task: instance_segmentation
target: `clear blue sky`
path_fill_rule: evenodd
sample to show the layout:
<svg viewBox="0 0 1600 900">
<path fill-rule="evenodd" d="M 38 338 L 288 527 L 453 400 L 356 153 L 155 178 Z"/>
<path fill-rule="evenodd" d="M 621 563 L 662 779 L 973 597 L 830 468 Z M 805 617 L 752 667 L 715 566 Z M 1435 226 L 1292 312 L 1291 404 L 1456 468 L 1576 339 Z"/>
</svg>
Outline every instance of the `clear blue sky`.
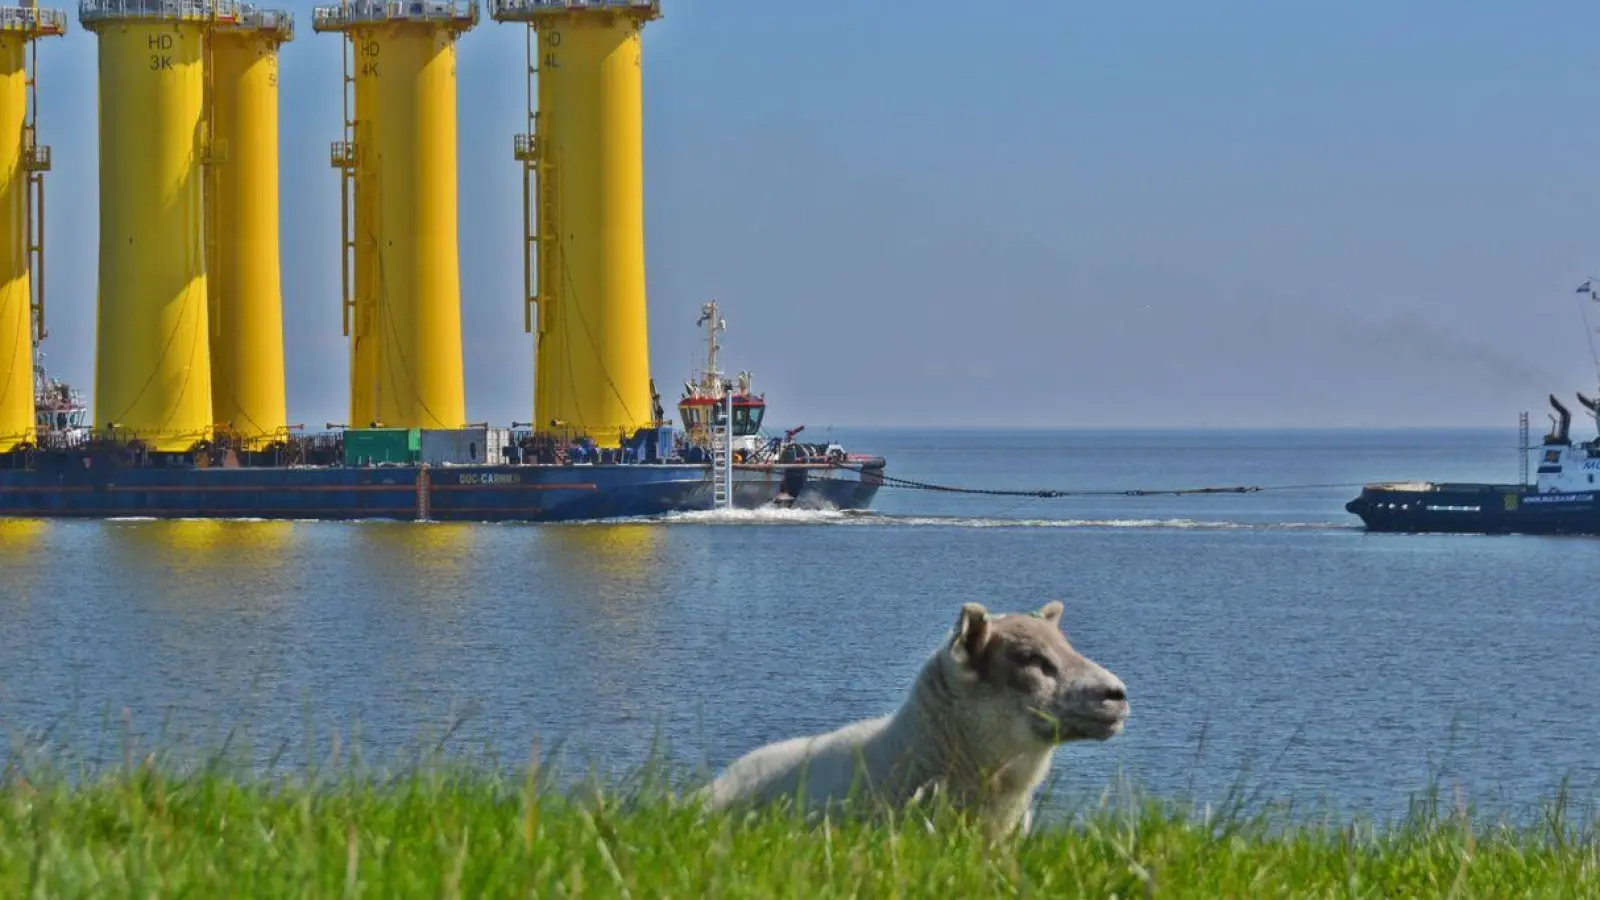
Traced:
<svg viewBox="0 0 1600 900">
<path fill-rule="evenodd" d="M 1359 0 L 1317 7 L 1279 2 L 1019 3 L 776 3 L 765 0 L 672 0 L 644 37 L 646 203 L 653 370 L 669 407 L 698 352 L 697 304 L 713 294 L 726 306 L 728 365 L 752 370 L 772 405 L 771 424 L 1220 425 L 1514 424 L 1517 412 L 1595 385 L 1574 288 L 1600 266 L 1600 6 L 1588 1 Z M 469 417 L 525 421 L 531 399 L 531 339 L 520 330 L 520 174 L 509 147 L 523 124 L 523 29 L 486 20 L 460 43 L 461 268 Z M 345 417 L 347 349 L 338 328 L 338 176 L 327 164 L 327 143 L 340 135 L 340 39 L 310 31 L 310 3 L 292 3 L 299 35 L 282 53 L 283 258 L 291 420 L 316 426 Z M 70 35 L 41 47 L 41 128 L 56 157 L 49 185 L 50 367 L 91 387 L 96 257 L 95 38 L 78 26 L 74 7 Z"/>
</svg>

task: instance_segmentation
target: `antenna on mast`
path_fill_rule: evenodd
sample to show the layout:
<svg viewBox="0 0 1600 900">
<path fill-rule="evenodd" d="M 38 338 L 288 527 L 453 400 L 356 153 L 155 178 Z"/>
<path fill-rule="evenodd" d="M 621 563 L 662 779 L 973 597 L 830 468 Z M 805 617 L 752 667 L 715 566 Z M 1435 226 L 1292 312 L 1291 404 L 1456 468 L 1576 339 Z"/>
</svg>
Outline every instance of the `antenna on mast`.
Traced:
<svg viewBox="0 0 1600 900">
<path fill-rule="evenodd" d="M 1585 305 L 1580 300 L 1580 313 L 1585 325 L 1585 332 L 1591 355 L 1591 361 L 1594 366 L 1597 384 L 1600 384 L 1600 353 L 1597 353 L 1594 338 L 1596 331 L 1590 324 Z M 1595 277 L 1590 277 L 1577 288 L 1577 294 L 1588 294 L 1591 301 L 1600 301 L 1600 294 L 1596 294 Z"/>
<path fill-rule="evenodd" d="M 707 326 L 707 353 L 706 366 L 701 377 L 701 389 L 712 396 L 718 396 L 723 387 L 718 358 L 720 347 L 717 335 L 726 330 L 726 320 L 720 316 L 718 303 L 713 299 L 702 304 L 700 316 L 696 324 Z"/>
</svg>

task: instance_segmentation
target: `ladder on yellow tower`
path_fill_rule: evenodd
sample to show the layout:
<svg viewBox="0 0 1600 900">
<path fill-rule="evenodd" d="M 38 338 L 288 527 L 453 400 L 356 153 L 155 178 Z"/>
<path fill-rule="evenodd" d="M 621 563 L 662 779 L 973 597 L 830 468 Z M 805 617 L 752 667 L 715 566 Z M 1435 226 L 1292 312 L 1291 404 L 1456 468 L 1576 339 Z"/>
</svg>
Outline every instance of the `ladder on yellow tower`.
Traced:
<svg viewBox="0 0 1600 900">
<path fill-rule="evenodd" d="M 51 146 L 38 143 L 37 119 L 38 103 L 37 60 L 37 42 L 40 37 L 65 35 L 65 13 L 58 10 L 41 9 L 36 5 L 21 7 L 21 15 L 12 19 L 8 29 L 19 32 L 27 44 L 24 62 L 24 87 L 27 99 L 22 131 L 23 145 L 21 165 L 25 173 L 24 220 L 23 234 L 24 254 L 31 284 L 30 311 L 32 338 L 35 347 L 49 336 L 45 322 L 44 175 L 52 170 Z"/>
<path fill-rule="evenodd" d="M 354 107 L 356 86 L 356 42 L 352 37 L 341 44 L 343 140 L 330 143 L 330 165 L 340 172 L 340 261 L 342 334 L 347 337 L 352 336 L 357 308 L 354 270 L 356 255 L 356 225 L 353 214 L 356 202 L 358 156 Z M 351 423 L 359 427 L 361 423 Z"/>
</svg>

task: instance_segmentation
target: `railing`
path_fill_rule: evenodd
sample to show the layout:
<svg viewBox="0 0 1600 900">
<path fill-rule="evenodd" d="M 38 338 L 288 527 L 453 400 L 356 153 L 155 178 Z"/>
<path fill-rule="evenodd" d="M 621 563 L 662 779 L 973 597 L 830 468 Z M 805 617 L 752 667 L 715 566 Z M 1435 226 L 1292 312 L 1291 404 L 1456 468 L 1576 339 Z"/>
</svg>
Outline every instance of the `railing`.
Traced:
<svg viewBox="0 0 1600 900">
<path fill-rule="evenodd" d="M 174 453 L 190 452 L 197 447 L 212 444 L 215 436 L 212 428 L 189 431 L 166 431 L 160 430 L 145 432 L 117 425 L 104 426 L 93 426 L 82 430 L 82 443 L 96 444 L 104 446 L 125 447 L 138 443 L 147 449 L 151 445 L 168 442 L 187 442 L 189 449 L 180 451 L 149 451 L 153 452 Z"/>
<path fill-rule="evenodd" d="M 65 33 L 66 25 L 66 13 L 62 10 L 42 8 L 8 6 L 0 8 L 0 31 L 45 34 Z"/>
<path fill-rule="evenodd" d="M 313 28 L 320 31 L 337 30 L 357 24 L 400 21 L 439 22 L 477 24 L 479 12 L 476 0 L 352 0 L 336 5 L 313 7 Z"/>
<path fill-rule="evenodd" d="M 521 133 L 514 135 L 514 157 L 517 161 L 532 162 L 537 160 L 537 137 L 531 134 Z"/>
<path fill-rule="evenodd" d="M 330 163 L 331 167 L 342 170 L 355 168 L 357 157 L 356 144 L 352 141 L 336 141 L 330 143 Z"/>
<path fill-rule="evenodd" d="M 136 19 L 199 21 L 238 17 L 240 5 L 236 0 L 79 0 L 79 18 L 82 23 Z"/>
<path fill-rule="evenodd" d="M 576 11 L 593 10 L 629 11 L 648 13 L 653 16 L 660 16 L 661 0 L 487 0 L 491 17 L 497 20 L 523 20 L 540 16 Z"/>
<path fill-rule="evenodd" d="M 34 144 L 26 147 L 23 163 L 26 170 L 33 172 L 49 172 L 52 167 L 52 155 L 50 146 Z"/>
<path fill-rule="evenodd" d="M 292 41 L 294 34 L 294 15 L 284 10 L 259 8 L 252 4 L 240 6 L 237 16 L 231 24 L 234 29 L 240 31 L 265 32 L 277 33 L 284 41 Z"/>
</svg>

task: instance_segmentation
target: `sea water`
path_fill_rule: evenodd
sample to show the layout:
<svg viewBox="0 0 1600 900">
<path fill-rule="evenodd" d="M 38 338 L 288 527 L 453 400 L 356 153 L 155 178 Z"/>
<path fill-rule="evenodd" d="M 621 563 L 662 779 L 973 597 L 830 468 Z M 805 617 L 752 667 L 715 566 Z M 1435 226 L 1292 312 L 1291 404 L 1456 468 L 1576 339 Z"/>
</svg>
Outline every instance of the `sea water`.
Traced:
<svg viewBox="0 0 1600 900">
<path fill-rule="evenodd" d="M 898 477 L 996 491 L 1091 491 L 1056 499 L 885 488 L 873 513 L 740 512 L 679 515 L 651 522 L 562 525 L 158 521 L 0 521 L 0 727 L 13 745 L 116 761 L 127 726 L 149 739 L 208 749 L 245 728 L 255 756 L 284 766 L 327 761 L 337 740 L 376 762 L 430 737 L 464 753 L 488 748 L 512 764 L 559 746 L 568 768 L 623 773 L 655 753 L 711 771 L 758 744 L 891 711 L 968 600 L 1011 611 L 1062 599 L 1069 640 L 1127 682 L 1133 713 L 1124 734 L 1106 743 L 1068 745 L 1057 753 L 1058 796 L 1090 798 L 1120 778 L 1162 796 L 1220 804 L 1234 791 L 1388 819 L 1433 780 L 1481 807 L 1513 814 L 1570 782 L 1587 799 L 1600 772 L 1600 702 L 1590 677 L 1600 666 L 1594 574 L 1600 566 L 1600 538 L 1368 535 L 1342 506 L 1369 479 L 1517 480 L 1515 429 L 1405 432 L 1122 432 L 838 431 L 852 450 L 882 452 Z M 1238 485 L 1270 488 L 1256 493 L 1134 496 L 1116 492 Z"/>
</svg>

